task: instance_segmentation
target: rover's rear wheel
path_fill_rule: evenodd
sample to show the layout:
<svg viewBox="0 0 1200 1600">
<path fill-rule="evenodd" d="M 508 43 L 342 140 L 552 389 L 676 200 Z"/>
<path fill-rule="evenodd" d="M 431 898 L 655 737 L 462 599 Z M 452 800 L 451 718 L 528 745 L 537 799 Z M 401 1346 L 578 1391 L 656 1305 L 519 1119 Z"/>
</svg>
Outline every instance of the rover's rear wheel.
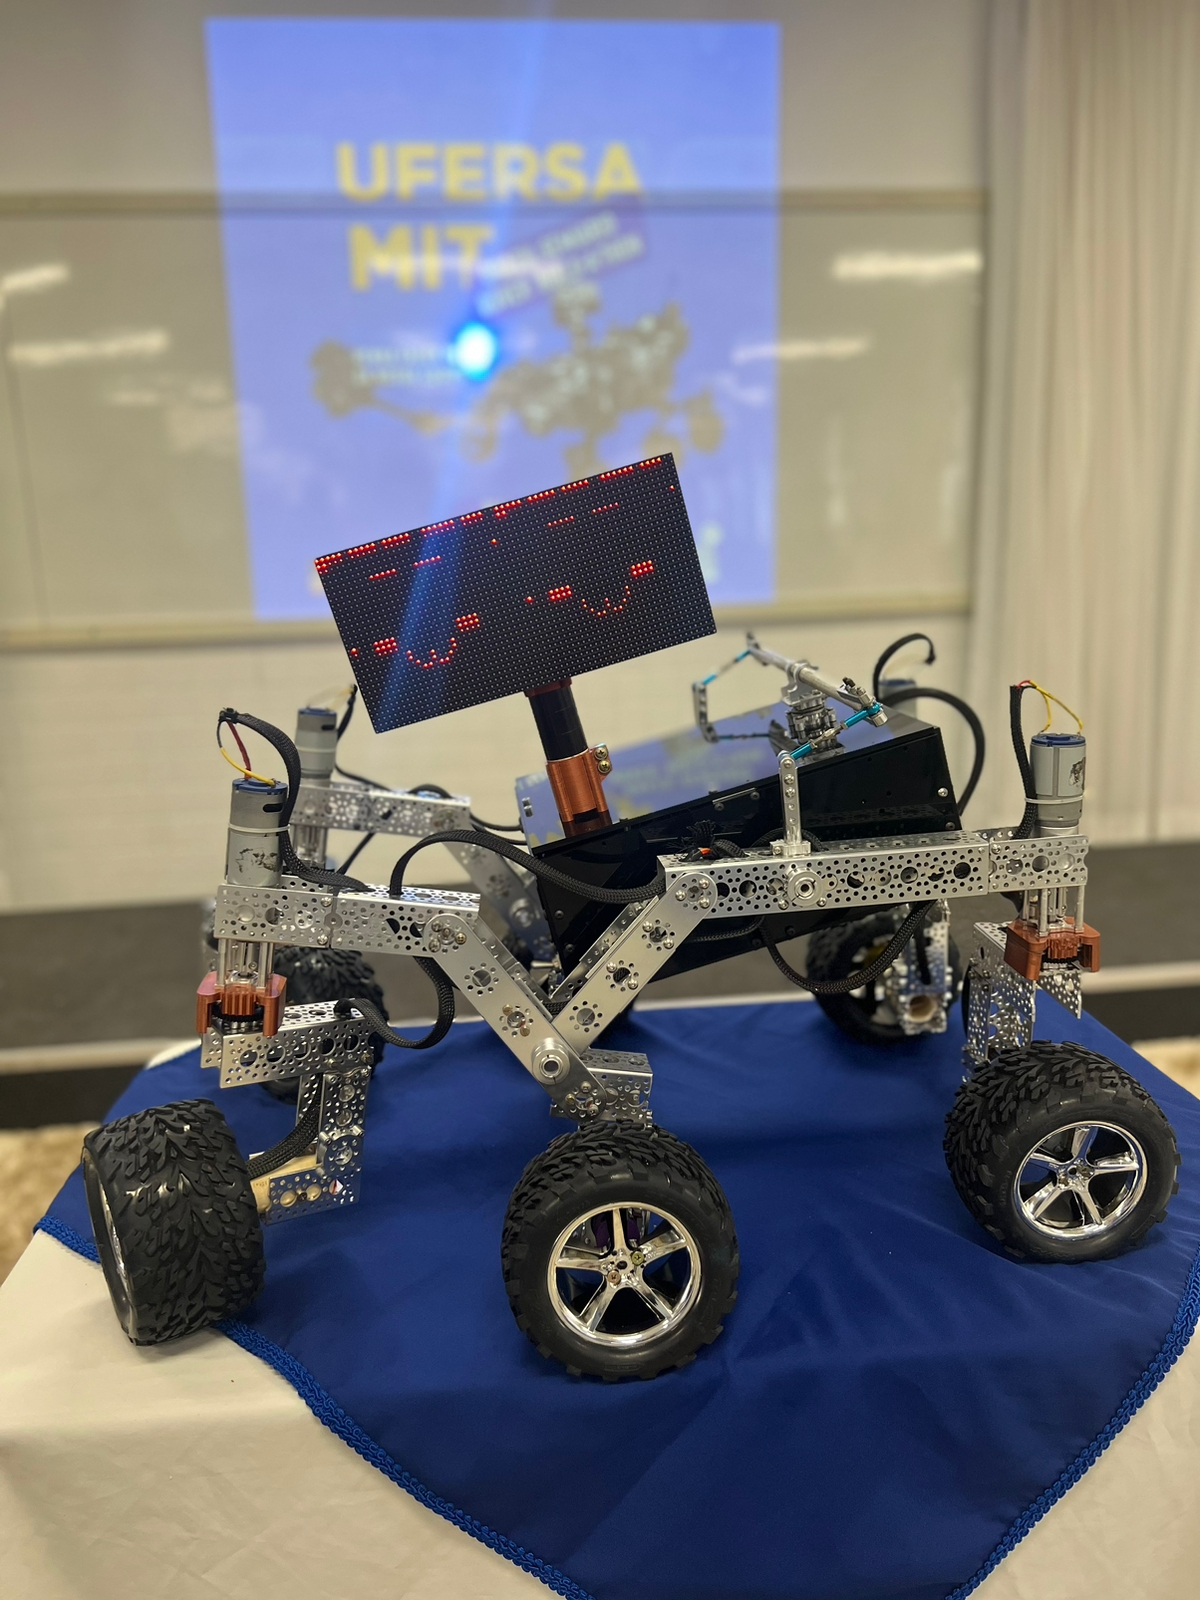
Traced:
<svg viewBox="0 0 1200 1600">
<path fill-rule="evenodd" d="M 244 1158 L 222 1113 L 210 1100 L 196 1098 L 150 1109 L 101 1126 L 85 1136 L 82 1159 L 86 1191 L 97 1249 L 118 1320 L 132 1343 L 155 1344 L 193 1333 L 244 1309 L 261 1289 L 264 1270 L 262 1230 Z"/>
<path fill-rule="evenodd" d="M 687 1363 L 722 1331 L 722 1319 L 734 1303 L 739 1266 L 738 1248 L 729 1204 L 709 1168 L 691 1148 L 662 1129 L 604 1123 L 562 1136 L 528 1165 L 510 1200 L 503 1233 L 502 1264 L 510 1302 L 518 1323 L 543 1356 L 559 1359 L 573 1375 L 650 1378 Z"/>
<path fill-rule="evenodd" d="M 982 1226 L 1014 1256 L 1044 1261 L 1075 1262 L 1113 1257 L 1135 1246 L 1164 1215 L 1175 1188 L 1179 1157 L 1171 1126 L 1154 1100 L 1138 1082 L 1111 1061 L 1074 1043 L 1033 1042 L 1023 1048 L 1000 1052 L 962 1084 L 947 1120 L 944 1148 L 951 1176 L 965 1204 Z"/>
<path fill-rule="evenodd" d="M 871 965 L 881 954 L 899 927 L 905 913 L 899 910 L 890 910 L 817 931 L 809 939 L 806 966 L 807 977 L 825 981 L 844 978 Z M 814 996 L 827 1016 L 851 1037 L 868 1044 L 894 1044 L 907 1037 L 892 1006 L 887 1002 L 882 979 L 846 994 Z M 952 978 L 952 997 L 958 993 L 961 968 L 957 947 L 951 937 L 948 952 Z M 921 995 L 930 1021 L 937 1012 L 936 998 Z M 912 1011 L 914 1022 L 924 1020 L 918 1011 Z M 924 937 L 923 929 L 915 937 Z"/>
</svg>

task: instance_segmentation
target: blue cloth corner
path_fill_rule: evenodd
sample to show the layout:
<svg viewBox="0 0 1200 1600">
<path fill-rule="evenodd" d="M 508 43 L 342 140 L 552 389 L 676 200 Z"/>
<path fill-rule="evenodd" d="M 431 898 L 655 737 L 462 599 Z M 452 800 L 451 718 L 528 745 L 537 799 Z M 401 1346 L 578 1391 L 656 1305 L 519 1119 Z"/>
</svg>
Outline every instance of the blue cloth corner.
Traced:
<svg viewBox="0 0 1200 1600">
<path fill-rule="evenodd" d="M 420 1500 L 576 1600 L 961 1600 L 1108 1443 L 1187 1343 L 1200 1304 L 1200 1105 L 1096 1023 L 1039 1000 L 1039 1037 L 1075 1039 L 1122 1064 L 1149 1087 L 1174 1123 L 1183 1157 L 1179 1195 L 1142 1248 L 1115 1261 L 1066 1268 L 1010 1261 L 971 1220 L 952 1187 L 941 1153 L 942 1125 L 961 1074 L 961 1031 L 877 1051 L 844 1038 L 814 1005 L 787 1003 L 636 1013 L 607 1036 L 615 1047 L 646 1050 L 654 1066 L 656 1119 L 695 1146 L 718 1174 L 734 1210 L 744 1260 L 739 1300 L 722 1337 L 688 1368 L 650 1383 L 603 1386 L 543 1362 L 514 1326 L 500 1277 L 499 1238 L 506 1201 L 523 1167 L 555 1134 L 543 1097 L 486 1027 L 463 1024 L 427 1056 L 388 1050 L 372 1087 L 361 1205 L 267 1229 L 267 1288 L 229 1335 L 283 1372 L 326 1424 Z M 221 1105 L 246 1151 L 265 1148 L 285 1132 L 292 1114 L 258 1087 L 222 1092 L 191 1054 L 138 1075 L 113 1114 L 202 1093 Z M 91 1236 L 78 1174 L 59 1195 L 44 1226 L 75 1247 Z"/>
</svg>

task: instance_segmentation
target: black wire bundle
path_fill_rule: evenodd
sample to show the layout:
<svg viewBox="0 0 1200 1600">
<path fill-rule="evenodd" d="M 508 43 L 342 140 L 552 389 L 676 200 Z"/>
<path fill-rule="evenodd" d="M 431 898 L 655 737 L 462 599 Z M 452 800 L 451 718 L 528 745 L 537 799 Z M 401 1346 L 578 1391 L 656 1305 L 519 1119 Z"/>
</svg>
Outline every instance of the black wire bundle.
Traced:
<svg viewBox="0 0 1200 1600">
<path fill-rule="evenodd" d="M 218 714 L 217 733 L 219 742 L 221 725 L 245 726 L 271 744 L 283 761 L 287 778 L 287 792 L 279 814 L 280 827 L 280 868 L 284 873 L 327 888 L 360 891 L 367 889 L 366 884 L 341 872 L 314 867 L 300 860 L 294 849 L 288 826 L 297 800 L 301 781 L 301 766 L 298 751 L 292 739 L 280 729 L 252 715 L 241 713 L 232 708 L 225 708 Z"/>
<path fill-rule="evenodd" d="M 867 967 L 839 979 L 823 980 L 811 980 L 792 968 L 779 951 L 775 941 L 768 931 L 763 934 L 764 942 L 776 967 L 792 983 L 814 994 L 842 995 L 872 983 L 890 967 L 903 948 L 917 933 L 937 902 L 930 901 L 914 906 L 878 958 Z"/>
<path fill-rule="evenodd" d="M 937 688 L 917 685 L 897 688 L 883 698 L 880 693 L 882 674 L 888 663 L 899 650 L 910 643 L 922 641 L 929 646 L 925 665 L 931 664 L 937 659 L 933 643 L 925 633 L 914 632 L 894 641 L 881 655 L 875 665 L 872 676 L 873 692 L 877 700 L 890 707 L 921 698 L 938 700 L 951 706 L 963 717 L 971 731 L 974 743 L 974 753 L 971 771 L 958 803 L 960 812 L 965 809 L 976 789 L 982 774 L 986 751 L 985 733 L 981 721 L 971 706 L 951 692 Z"/>
</svg>

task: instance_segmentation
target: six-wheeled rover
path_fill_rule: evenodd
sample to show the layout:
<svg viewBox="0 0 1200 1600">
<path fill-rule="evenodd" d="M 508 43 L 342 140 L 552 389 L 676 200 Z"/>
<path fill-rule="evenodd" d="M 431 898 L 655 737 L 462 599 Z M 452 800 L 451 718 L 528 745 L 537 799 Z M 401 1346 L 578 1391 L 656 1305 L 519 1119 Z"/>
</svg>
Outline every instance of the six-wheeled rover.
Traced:
<svg viewBox="0 0 1200 1600">
<path fill-rule="evenodd" d="M 399 792 L 335 775 L 341 721 L 322 707 L 300 712 L 296 738 L 230 707 L 218 718 L 243 750 L 213 922 L 215 962 L 197 997 L 203 1061 L 222 1085 L 294 1085 L 296 1126 L 273 1150 L 244 1156 L 217 1105 L 203 1097 L 143 1111 L 102 1126 L 85 1139 L 84 1174 L 100 1257 L 120 1322 L 134 1343 L 167 1341 L 238 1313 L 263 1285 L 262 1226 L 356 1200 L 370 1085 L 381 1043 L 426 1050 L 447 1035 L 457 994 L 465 995 L 573 1128 L 532 1159 L 513 1191 L 500 1239 L 502 1269 L 516 1321 L 540 1350 L 577 1374 L 650 1377 L 686 1362 L 717 1335 L 737 1293 L 738 1246 L 728 1200 L 702 1156 L 653 1121 L 649 1059 L 607 1045 L 604 1032 L 655 978 L 758 947 L 864 1044 L 944 1030 L 961 982 L 968 1072 L 947 1119 L 944 1154 L 969 1211 L 1006 1250 L 1033 1261 L 1085 1261 L 1131 1248 L 1164 1214 L 1179 1163 L 1170 1126 L 1147 1092 L 1117 1065 L 1076 1045 L 1032 1041 L 1038 989 L 1080 1014 L 1080 973 L 1097 967 L 1100 938 L 1084 919 L 1087 840 L 1078 832 L 1084 785 L 1083 733 L 1021 733 L 1022 684 L 1012 691 L 1012 734 L 1028 802 L 1018 827 L 965 830 L 938 730 L 899 708 L 928 690 L 876 680 L 870 690 L 749 642 L 741 654 L 783 674 L 779 703 L 747 717 L 709 721 L 706 679 L 694 687 L 695 730 L 662 761 L 587 743 L 570 690 L 570 675 L 714 631 L 669 455 L 323 558 L 318 563 L 357 681 L 378 731 L 523 688 L 547 754 L 546 775 L 517 782 L 524 848 L 476 821 L 467 799 L 429 788 Z M 391 1030 L 365 957 L 410 954 L 433 984 L 438 1020 L 417 1040 Z M 370 886 L 327 864 L 329 831 L 337 829 L 412 837 L 387 886 Z M 951 902 L 999 892 L 1014 903 L 1007 923 L 978 923 L 964 975 L 948 934 Z M 434 842 L 455 852 L 477 894 L 408 884 L 412 858 Z M 285 782 L 253 775 L 239 729 L 265 737 L 284 764 Z M 778 945 L 808 933 L 807 971 L 796 971 Z"/>
</svg>

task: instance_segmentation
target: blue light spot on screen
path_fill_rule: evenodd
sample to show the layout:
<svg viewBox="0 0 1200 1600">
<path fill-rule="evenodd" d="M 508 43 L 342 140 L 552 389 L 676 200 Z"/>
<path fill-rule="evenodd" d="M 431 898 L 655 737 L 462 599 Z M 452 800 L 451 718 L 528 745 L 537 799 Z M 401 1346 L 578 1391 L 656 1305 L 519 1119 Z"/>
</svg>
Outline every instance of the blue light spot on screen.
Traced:
<svg viewBox="0 0 1200 1600">
<path fill-rule="evenodd" d="M 487 376 L 495 365 L 499 352 L 499 344 L 495 332 L 483 322 L 472 321 L 463 325 L 455 336 L 450 347 L 451 362 L 469 379 L 479 380 Z"/>
</svg>

